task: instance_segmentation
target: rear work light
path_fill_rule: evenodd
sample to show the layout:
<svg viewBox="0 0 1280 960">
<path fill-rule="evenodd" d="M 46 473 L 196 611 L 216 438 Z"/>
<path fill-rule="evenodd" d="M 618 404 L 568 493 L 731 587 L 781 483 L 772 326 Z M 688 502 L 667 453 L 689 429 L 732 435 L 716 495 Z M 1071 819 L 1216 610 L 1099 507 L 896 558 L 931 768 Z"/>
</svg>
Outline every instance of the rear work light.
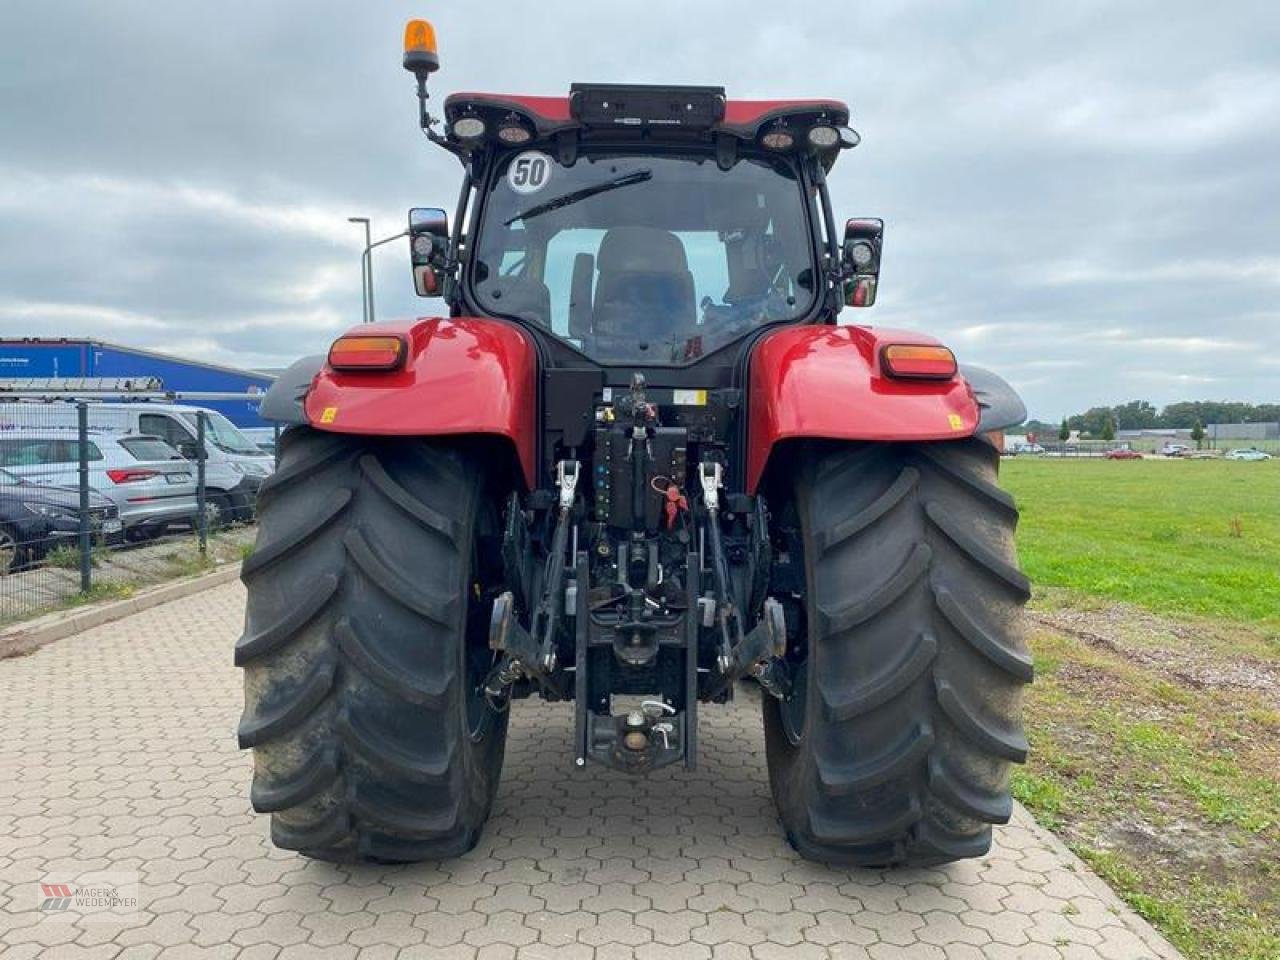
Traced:
<svg viewBox="0 0 1280 960">
<path fill-rule="evenodd" d="M 336 370 L 394 370 L 402 365 L 405 353 L 405 341 L 398 336 L 352 335 L 342 337 L 334 342 L 328 354 L 329 365 Z"/>
<path fill-rule="evenodd" d="M 957 373 L 956 360 L 951 350 L 943 346 L 908 344 L 889 344 L 882 349 L 881 358 L 884 372 L 895 378 L 944 380 L 952 379 Z"/>
<path fill-rule="evenodd" d="M 496 136 L 502 143 L 510 145 L 518 145 L 529 142 L 533 138 L 533 133 L 525 123 L 515 114 L 511 112 L 497 127 Z"/>
<path fill-rule="evenodd" d="M 158 471 L 149 469 L 126 469 L 110 469 L 106 471 L 107 476 L 115 484 L 138 482 L 151 479 L 160 475 Z"/>
</svg>

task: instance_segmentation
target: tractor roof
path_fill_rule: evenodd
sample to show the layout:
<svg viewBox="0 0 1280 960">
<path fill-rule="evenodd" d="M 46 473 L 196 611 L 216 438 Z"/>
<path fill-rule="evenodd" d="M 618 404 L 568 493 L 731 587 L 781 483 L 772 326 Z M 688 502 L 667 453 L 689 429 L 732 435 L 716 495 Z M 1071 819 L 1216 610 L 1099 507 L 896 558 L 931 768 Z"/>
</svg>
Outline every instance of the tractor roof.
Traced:
<svg viewBox="0 0 1280 960">
<path fill-rule="evenodd" d="M 514 121 L 530 127 L 534 140 L 543 140 L 571 130 L 589 134 L 606 132 L 611 139 L 626 136 L 680 139 L 723 135 L 752 143 L 772 129 L 791 129 L 799 142 L 813 125 L 843 127 L 849 122 L 849 108 L 844 102 L 830 99 L 728 100 L 722 87 L 646 86 L 638 85 L 574 84 L 566 97 L 468 92 L 453 93 L 445 100 L 445 115 L 450 127 L 461 116 L 479 116 L 490 128 Z M 839 147 L 824 152 L 824 165 L 830 166 Z"/>
</svg>

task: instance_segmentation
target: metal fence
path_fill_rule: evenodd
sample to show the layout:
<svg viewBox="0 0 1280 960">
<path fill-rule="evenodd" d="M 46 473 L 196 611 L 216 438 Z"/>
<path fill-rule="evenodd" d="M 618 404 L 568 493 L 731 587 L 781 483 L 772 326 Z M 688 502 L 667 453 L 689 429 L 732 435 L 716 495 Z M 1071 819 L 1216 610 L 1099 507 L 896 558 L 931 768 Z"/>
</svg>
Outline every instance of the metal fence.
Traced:
<svg viewBox="0 0 1280 960">
<path fill-rule="evenodd" d="M 195 407 L 190 396 L 167 394 L 157 404 L 133 395 L 22 394 L 0 391 L 0 623 L 8 623 L 89 600 L 128 596 L 140 586 L 196 572 L 244 556 L 252 548 L 257 489 L 274 466 L 271 438 L 255 444 L 218 412 Z"/>
<path fill-rule="evenodd" d="M 1113 451 L 1122 450 L 1132 450 L 1147 456 L 1160 457 L 1164 441 L 1155 442 L 1150 438 L 1140 438 L 1109 441 L 1082 440 L 1071 442 L 1039 441 L 1035 444 L 1003 450 L 1006 456 L 1028 456 L 1033 455 L 1068 458 L 1102 458 Z M 1230 442 L 1218 439 L 1215 444 L 1205 439 L 1198 449 L 1193 441 L 1175 441 L 1187 449 L 1177 456 L 1183 457 L 1218 458 L 1233 450 L 1242 449 L 1255 449 L 1273 456 L 1280 456 L 1280 441 L 1242 441 Z"/>
</svg>

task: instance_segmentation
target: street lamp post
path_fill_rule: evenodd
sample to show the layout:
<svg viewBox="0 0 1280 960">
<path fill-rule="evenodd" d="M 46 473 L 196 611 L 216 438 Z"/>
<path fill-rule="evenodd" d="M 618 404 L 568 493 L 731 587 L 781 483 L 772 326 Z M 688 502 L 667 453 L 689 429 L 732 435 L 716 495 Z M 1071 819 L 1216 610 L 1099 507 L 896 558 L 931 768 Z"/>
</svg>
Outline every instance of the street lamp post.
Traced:
<svg viewBox="0 0 1280 960">
<path fill-rule="evenodd" d="M 369 218 L 361 217 L 349 217 L 347 222 L 363 224 L 366 242 L 361 264 L 362 274 L 362 323 L 368 323 L 372 321 L 372 289 L 371 262 L 368 255 L 371 245 L 371 227 Z"/>
<path fill-rule="evenodd" d="M 405 230 L 396 234 L 368 244 L 363 254 L 364 272 L 368 279 L 368 322 L 372 323 L 376 319 L 374 309 L 373 283 L 371 254 L 373 249 L 409 235 L 409 231 Z"/>
</svg>

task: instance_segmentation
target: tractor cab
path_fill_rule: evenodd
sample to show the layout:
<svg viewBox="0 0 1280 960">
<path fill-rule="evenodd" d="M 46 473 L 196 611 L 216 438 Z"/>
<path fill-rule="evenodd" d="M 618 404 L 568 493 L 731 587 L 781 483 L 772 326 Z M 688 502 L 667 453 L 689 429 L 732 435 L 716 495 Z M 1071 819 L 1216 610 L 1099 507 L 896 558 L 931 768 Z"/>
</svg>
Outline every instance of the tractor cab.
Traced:
<svg viewBox="0 0 1280 960">
<path fill-rule="evenodd" d="M 575 355 L 603 366 L 684 368 L 771 324 L 833 319 L 843 299 L 862 307 L 874 302 L 881 228 L 879 221 L 853 220 L 846 245 L 836 247 L 825 177 L 839 152 L 859 143 L 848 126 L 848 107 L 837 101 L 730 101 L 722 88 L 574 84 L 564 98 L 462 93 L 447 97 L 444 134 L 437 133 L 424 109 L 429 136 L 462 159 L 468 174 L 452 235 L 441 234 L 445 221 L 439 212 L 414 211 L 410 220 L 437 230 L 434 241 L 415 246 L 415 276 L 430 272 L 433 283 L 417 283 L 420 294 L 445 296 L 462 313 L 508 318 L 572 351 L 552 350 L 572 366 Z"/>
</svg>

